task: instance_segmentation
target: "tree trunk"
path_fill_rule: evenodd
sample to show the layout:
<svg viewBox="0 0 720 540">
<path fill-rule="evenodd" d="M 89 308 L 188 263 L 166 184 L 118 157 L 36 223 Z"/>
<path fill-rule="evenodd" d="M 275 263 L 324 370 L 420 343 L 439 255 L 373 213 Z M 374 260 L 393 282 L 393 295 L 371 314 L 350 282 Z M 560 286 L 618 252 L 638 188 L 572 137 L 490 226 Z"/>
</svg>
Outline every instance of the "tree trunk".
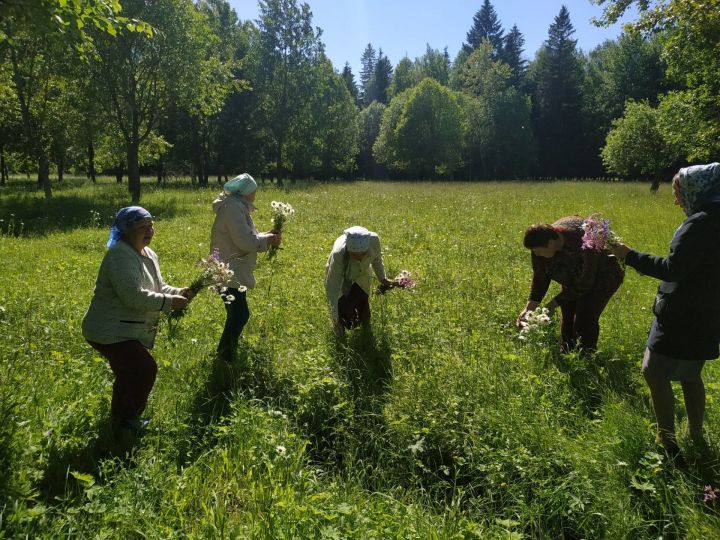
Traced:
<svg viewBox="0 0 720 540">
<path fill-rule="evenodd" d="M 123 177 L 123 165 L 122 160 L 121 163 L 120 161 L 115 169 L 115 173 L 116 181 L 118 184 L 122 183 Z"/>
<path fill-rule="evenodd" d="M 139 153 L 139 142 L 137 137 L 132 137 L 130 141 L 127 145 L 128 175 L 128 188 L 131 195 L 131 200 L 133 204 L 139 204 L 140 200 L 140 190 Z"/>
<path fill-rule="evenodd" d="M 46 199 L 52 199 L 52 191 L 49 174 L 50 170 L 50 162 L 45 152 L 41 152 L 38 161 L 38 188 L 42 188 L 44 191 Z"/>
<path fill-rule="evenodd" d="M 64 157 L 60 156 L 56 164 L 57 165 L 58 177 L 58 182 L 61 183 L 64 181 Z"/>
<path fill-rule="evenodd" d="M 94 146 L 92 140 L 90 140 L 87 145 L 88 165 L 88 173 L 90 178 L 93 183 L 96 183 L 95 159 L 95 155 Z"/>
<path fill-rule="evenodd" d="M 0 186 L 5 186 L 7 181 L 6 169 L 4 153 L 4 147 L 0 142 Z"/>
<path fill-rule="evenodd" d="M 163 164 L 162 157 L 158 157 L 157 162 L 156 160 L 157 174 L 157 181 L 158 185 L 161 185 L 163 181 Z"/>
<path fill-rule="evenodd" d="M 276 158 L 276 168 L 277 186 L 283 186 L 282 173 L 282 149 L 283 143 L 282 139 L 277 141 Z"/>
</svg>

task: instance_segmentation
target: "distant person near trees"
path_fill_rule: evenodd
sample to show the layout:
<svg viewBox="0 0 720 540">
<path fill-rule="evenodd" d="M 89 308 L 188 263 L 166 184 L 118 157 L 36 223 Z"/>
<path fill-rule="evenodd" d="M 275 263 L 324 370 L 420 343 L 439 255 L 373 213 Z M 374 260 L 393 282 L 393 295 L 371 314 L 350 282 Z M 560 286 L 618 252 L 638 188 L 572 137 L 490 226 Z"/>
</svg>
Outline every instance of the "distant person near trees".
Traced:
<svg viewBox="0 0 720 540">
<path fill-rule="evenodd" d="M 115 376 L 111 407 L 111 417 L 114 431 L 119 434 L 141 431 L 148 422 L 140 418 L 156 378 L 157 364 L 148 350 L 153 347 L 159 319 L 163 312 L 184 309 L 194 295 L 190 289 L 173 287 L 165 283 L 161 275 L 157 255 L 148 247 L 154 235 L 154 223 L 151 214 L 141 206 L 131 206 L 119 210 L 114 220 L 107 244 L 108 248 L 100 266 L 91 302 L 82 322 L 83 335 L 90 345 L 107 359 Z"/>
<path fill-rule="evenodd" d="M 379 236 L 365 228 L 360 226 L 354 226 L 347 229 L 335 241 L 325 269 L 325 286 L 330 315 L 335 333 L 339 335 L 344 334 L 345 329 L 352 329 L 361 324 L 368 324 L 370 320 L 369 296 L 372 289 L 372 279 L 371 268 L 382 285 L 389 287 L 393 284 L 386 276 L 383 261 Z"/>
<path fill-rule="evenodd" d="M 525 307 L 518 317 L 516 323 L 520 328 L 527 314 L 537 309 L 547 292 L 552 280 L 561 284 L 561 292 L 545 305 L 551 315 L 559 305 L 561 311 L 561 329 L 560 352 L 569 352 L 579 347 L 581 354 L 591 354 L 596 350 L 600 329 L 599 322 L 600 316 L 612 296 L 623 282 L 624 272 L 614 256 L 594 249 L 589 249 L 583 245 L 583 218 L 579 216 L 570 216 L 561 219 L 552 224 L 536 224 L 529 227 L 524 234 L 524 246 L 531 251 L 533 275 L 529 298 Z"/>
<path fill-rule="evenodd" d="M 232 279 L 227 285 L 226 295 L 233 297 L 233 301 L 225 303 L 226 320 L 217 350 L 218 359 L 230 362 L 234 360 L 240 335 L 250 316 L 246 295 L 247 289 L 253 288 L 256 282 L 253 273 L 256 266 L 257 252 L 267 251 L 270 246 L 279 246 L 281 242 L 280 232 L 272 231 L 259 234 L 250 214 L 255 210 L 254 202 L 256 197 L 257 183 L 251 175 L 244 173 L 237 176 L 224 184 L 223 191 L 211 205 L 216 215 L 211 231 L 211 250 L 218 250 L 221 261 L 228 264 L 234 274 Z"/>
<path fill-rule="evenodd" d="M 623 244 L 610 248 L 614 254 L 641 273 L 661 280 L 653 307 L 654 319 L 651 326 L 642 366 L 642 372 L 651 392 L 652 402 L 657 421 L 658 440 L 671 456 L 679 453 L 675 432 L 674 397 L 670 381 L 681 381 L 687 414 L 687 433 L 694 442 L 703 443 L 703 422 L 705 407 L 705 390 L 701 375 L 706 360 L 716 359 L 719 353 L 720 329 L 720 162 L 683 168 L 673 177 L 672 186 L 676 204 L 682 207 L 687 217 L 674 234 L 667 257 L 659 257 L 636 251 Z"/>
</svg>

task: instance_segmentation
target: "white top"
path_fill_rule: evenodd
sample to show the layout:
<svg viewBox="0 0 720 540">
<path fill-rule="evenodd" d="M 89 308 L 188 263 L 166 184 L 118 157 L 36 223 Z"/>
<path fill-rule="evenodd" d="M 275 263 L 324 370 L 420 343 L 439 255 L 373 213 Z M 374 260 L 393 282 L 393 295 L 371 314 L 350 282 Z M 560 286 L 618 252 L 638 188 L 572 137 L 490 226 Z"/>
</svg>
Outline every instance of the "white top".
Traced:
<svg viewBox="0 0 720 540">
<path fill-rule="evenodd" d="M 369 248 L 362 260 L 358 261 L 352 258 L 346 249 L 346 235 L 344 234 L 337 238 L 334 244 L 325 268 L 325 286 L 329 310 L 331 319 L 335 322 L 339 321 L 338 308 L 338 301 L 342 295 L 349 291 L 353 283 L 357 283 L 369 296 L 371 292 L 372 282 L 372 269 L 379 280 L 386 279 L 379 237 L 376 233 L 371 232 Z"/>
<path fill-rule="evenodd" d="M 91 303 L 82 321 L 82 332 L 86 340 L 102 344 L 110 344 L 130 340 L 138 340 L 147 348 L 153 348 L 159 318 L 162 312 L 169 312 L 171 308 L 170 296 L 180 294 L 181 289 L 167 285 L 162 278 L 156 254 L 149 247 L 145 247 L 146 256 L 140 255 L 133 247 L 121 240 L 107 250 L 100 266 Z"/>
<path fill-rule="evenodd" d="M 270 234 L 258 232 L 250 215 L 252 204 L 239 196 L 221 194 L 213 203 L 213 209 L 216 215 L 211 232 L 211 249 L 218 249 L 222 261 L 228 264 L 235 276 L 225 286 L 237 288 L 244 287 L 253 288 L 256 282 L 253 273 L 256 266 L 257 252 L 267 251 Z"/>
</svg>

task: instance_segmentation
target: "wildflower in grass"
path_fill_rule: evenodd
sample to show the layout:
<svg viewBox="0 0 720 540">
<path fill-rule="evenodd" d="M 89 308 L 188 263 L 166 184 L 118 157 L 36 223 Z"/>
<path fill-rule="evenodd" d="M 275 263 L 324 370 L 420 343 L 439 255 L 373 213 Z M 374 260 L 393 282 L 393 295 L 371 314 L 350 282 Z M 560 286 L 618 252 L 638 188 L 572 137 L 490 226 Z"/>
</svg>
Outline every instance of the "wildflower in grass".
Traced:
<svg viewBox="0 0 720 540">
<path fill-rule="evenodd" d="M 294 216 L 295 210 L 290 204 L 278 201 L 271 201 L 272 217 L 272 231 L 278 234 L 282 231 L 284 224 Z M 270 246 L 268 253 L 268 258 L 273 258 L 276 254 L 279 248 L 276 246 Z"/>
<path fill-rule="evenodd" d="M 399 288 L 407 290 L 411 290 L 415 288 L 417 282 L 412 276 L 410 272 L 406 270 L 402 270 L 396 277 L 388 282 L 382 282 L 378 287 L 376 292 L 379 294 L 383 294 L 393 288 Z"/>
<path fill-rule="evenodd" d="M 214 291 L 220 294 L 226 304 L 234 301 L 234 296 L 225 294 L 226 288 L 224 284 L 231 280 L 234 275 L 228 264 L 221 261 L 219 251 L 215 248 L 207 258 L 201 259 L 198 263 L 201 269 L 200 273 L 188 288 L 192 291 L 193 296 L 206 288 Z M 172 320 L 180 318 L 186 314 L 187 308 L 180 310 L 171 310 L 169 317 L 172 328 Z"/>
<path fill-rule="evenodd" d="M 704 489 L 704 502 L 710 502 L 716 500 L 720 494 L 720 489 L 715 488 L 711 485 L 706 485 Z"/>
<path fill-rule="evenodd" d="M 276 451 L 280 456 L 284 456 L 286 453 L 286 447 L 285 447 L 282 445 L 277 445 L 276 447 Z"/>
<path fill-rule="evenodd" d="M 584 233 L 582 239 L 582 248 L 587 250 L 604 251 L 606 247 L 618 244 L 621 240 L 610 228 L 610 220 L 602 218 L 600 214 L 593 214 L 583 221 L 582 226 Z"/>
<path fill-rule="evenodd" d="M 552 321 L 549 310 L 546 307 L 536 309 L 525 314 L 522 321 L 520 323 L 520 332 L 519 339 L 526 342 L 535 340 L 544 335 L 546 330 L 550 325 Z"/>
</svg>

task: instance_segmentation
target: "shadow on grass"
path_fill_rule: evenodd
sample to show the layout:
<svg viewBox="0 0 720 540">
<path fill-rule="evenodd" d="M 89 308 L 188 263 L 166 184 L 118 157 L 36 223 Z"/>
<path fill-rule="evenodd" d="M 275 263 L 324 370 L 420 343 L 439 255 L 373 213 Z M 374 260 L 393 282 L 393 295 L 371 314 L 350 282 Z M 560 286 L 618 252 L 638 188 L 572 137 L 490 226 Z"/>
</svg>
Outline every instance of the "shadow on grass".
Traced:
<svg viewBox="0 0 720 540">
<path fill-rule="evenodd" d="M 196 394 L 189 411 L 190 434 L 183 439 L 185 447 L 179 449 L 178 459 L 184 464 L 193 461 L 200 455 L 217 442 L 216 426 L 224 424 L 224 418 L 232 412 L 231 402 L 239 398 L 266 402 L 270 405 L 275 405 L 285 400 L 290 393 L 288 386 L 289 382 L 277 377 L 266 351 L 254 349 L 243 342 L 239 346 L 235 362 L 228 362 L 213 358 L 206 382 Z"/>
<path fill-rule="evenodd" d="M 48 201 L 35 195 L 21 194 L 14 194 L 0 199 L 0 233 L 14 236 L 45 235 L 54 232 L 62 232 L 87 227 L 109 228 L 113 218 L 118 209 L 129 204 L 128 197 L 117 192 L 109 192 L 96 197 L 71 194 L 58 194 Z M 177 214 L 178 208 L 170 201 L 162 207 L 161 218 L 171 218 Z"/>
<path fill-rule="evenodd" d="M 133 467 L 135 463 L 134 454 L 141 441 L 141 437 L 126 433 L 119 435 L 112 430 L 109 417 L 104 417 L 97 425 L 97 429 L 83 440 L 82 444 L 67 446 L 51 443 L 48 448 L 46 465 L 42 479 L 39 483 L 38 490 L 45 504 L 65 504 L 65 499 L 82 494 L 83 489 L 93 485 L 101 473 L 101 461 L 112 460 L 123 468 Z"/>
<path fill-rule="evenodd" d="M 601 351 L 592 355 L 584 355 L 577 353 L 564 354 L 556 352 L 547 355 L 546 361 L 560 372 L 567 375 L 570 388 L 586 413 L 591 416 L 602 407 L 606 394 L 611 393 L 638 404 L 645 401 L 643 395 L 639 390 L 636 366 L 625 359 L 619 358 L 608 352 Z"/>
</svg>

